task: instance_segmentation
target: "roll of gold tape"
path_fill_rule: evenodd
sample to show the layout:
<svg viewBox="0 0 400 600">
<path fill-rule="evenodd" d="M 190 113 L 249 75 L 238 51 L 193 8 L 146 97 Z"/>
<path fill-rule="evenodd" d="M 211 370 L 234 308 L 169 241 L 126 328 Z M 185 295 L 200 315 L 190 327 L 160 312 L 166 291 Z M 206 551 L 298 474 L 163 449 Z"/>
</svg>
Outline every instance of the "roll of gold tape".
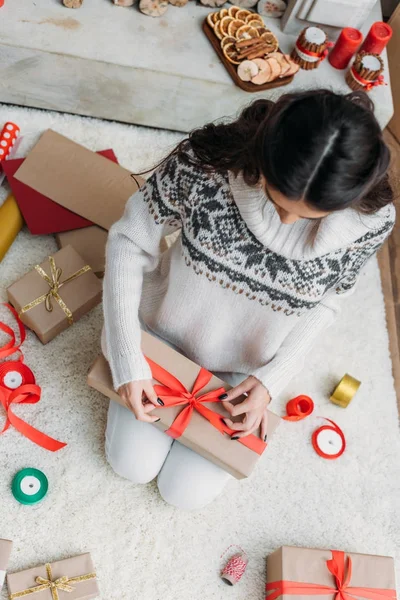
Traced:
<svg viewBox="0 0 400 600">
<path fill-rule="evenodd" d="M 357 392 L 361 384 L 362 383 L 348 374 L 345 374 L 335 389 L 330 399 L 333 403 L 344 408 L 348 406 Z"/>
<path fill-rule="evenodd" d="M 23 225 L 23 219 L 17 203 L 13 195 L 10 195 L 0 207 L 0 262 L 7 252 Z"/>
</svg>

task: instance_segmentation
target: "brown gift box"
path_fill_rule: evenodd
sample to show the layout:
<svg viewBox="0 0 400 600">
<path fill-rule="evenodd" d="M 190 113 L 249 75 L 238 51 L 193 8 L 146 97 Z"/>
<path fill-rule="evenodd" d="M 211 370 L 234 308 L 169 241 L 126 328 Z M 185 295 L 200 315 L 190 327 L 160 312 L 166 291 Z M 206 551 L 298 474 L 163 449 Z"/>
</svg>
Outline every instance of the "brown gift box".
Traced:
<svg viewBox="0 0 400 600">
<path fill-rule="evenodd" d="M 0 593 L 3 586 L 4 581 L 13 544 L 11 540 L 4 539 L 0 539 Z"/>
<path fill-rule="evenodd" d="M 190 448 L 219 466 L 238 479 L 248 477 L 253 470 L 260 456 L 255 452 L 238 442 L 231 440 L 229 436 L 221 433 L 196 411 L 194 411 L 190 422 L 182 436 L 178 438 L 180 443 Z M 187 389 L 191 391 L 200 369 L 199 366 L 158 339 L 142 331 L 142 350 L 144 354 L 169 372 L 182 382 Z M 88 385 L 115 401 L 123 405 L 123 401 L 113 388 L 111 373 L 106 359 L 101 355 L 95 362 L 88 375 Z M 183 406 L 156 409 L 151 413 L 161 419 L 155 426 L 164 431 L 169 428 L 177 415 L 182 411 Z M 229 386 L 214 375 L 209 383 L 198 393 L 201 395 L 218 388 L 223 387 L 228 390 Z M 269 411 L 268 430 L 268 441 L 281 420 L 278 416 Z M 218 413 L 228 416 L 220 402 L 204 403 L 209 408 Z M 259 431 L 254 433 L 259 436 Z"/>
<path fill-rule="evenodd" d="M 336 589 L 335 579 L 327 566 L 327 561 L 332 560 L 332 552 L 328 550 L 311 549 L 285 546 L 270 555 L 267 559 L 267 583 L 282 581 L 298 582 L 326 586 Z M 349 556 L 352 562 L 352 572 L 349 587 L 357 587 L 377 589 L 392 589 L 394 594 L 389 597 L 395 599 L 395 575 L 393 558 L 380 556 L 351 553 L 345 553 L 346 561 Z M 335 600 L 337 593 L 333 590 L 332 594 L 308 595 L 304 593 L 300 595 L 285 593 L 278 596 L 279 600 L 291 600 L 309 598 L 316 600 Z M 367 596 L 360 596 L 355 593 L 350 597 L 359 598 L 366 598 Z M 266 596 L 267 600 L 271 595 L 271 591 Z"/>
<path fill-rule="evenodd" d="M 95 274 L 99 277 L 103 277 L 105 266 L 105 252 L 108 235 L 108 231 L 97 226 L 93 225 L 82 229 L 73 230 L 56 234 L 55 237 L 58 247 L 61 248 L 71 245 L 90 266 Z"/>
<path fill-rule="evenodd" d="M 87 600 L 98 596 L 99 590 L 93 564 L 90 553 L 86 553 L 74 557 L 50 563 L 51 575 L 51 581 L 56 582 L 56 589 L 58 578 L 68 577 L 68 581 L 65 581 L 65 585 L 74 588 L 70 591 L 66 591 L 59 587 L 55 593 L 51 590 L 50 583 L 40 591 L 35 591 L 35 587 L 41 585 L 35 578 L 39 577 L 49 582 L 49 575 L 45 564 L 44 565 L 7 575 L 7 582 L 10 600 L 13 600 L 21 597 L 34 600 L 54 600 L 56 597 L 60 600 Z M 31 593 L 25 591 L 33 588 Z"/>
<path fill-rule="evenodd" d="M 91 269 L 61 286 L 58 293 L 60 297 L 72 314 L 73 322 L 78 320 L 101 301 L 102 291 L 101 281 L 96 277 Z M 52 308 L 50 312 L 46 306 L 46 301 L 41 302 L 19 316 L 25 325 L 34 331 L 41 341 L 45 344 L 69 327 L 70 323 L 65 313 L 54 297 L 50 297 Z M 49 293 L 50 287 L 46 280 L 34 269 L 13 284 L 7 289 L 8 300 L 14 306 L 18 313 L 25 307 L 38 298 Z M 60 278 L 61 283 L 76 272 L 85 267 L 86 263 L 72 247 L 68 246 L 53 255 L 56 267 L 62 270 Z M 51 277 L 50 261 L 48 259 L 40 265 L 47 275 Z"/>
</svg>

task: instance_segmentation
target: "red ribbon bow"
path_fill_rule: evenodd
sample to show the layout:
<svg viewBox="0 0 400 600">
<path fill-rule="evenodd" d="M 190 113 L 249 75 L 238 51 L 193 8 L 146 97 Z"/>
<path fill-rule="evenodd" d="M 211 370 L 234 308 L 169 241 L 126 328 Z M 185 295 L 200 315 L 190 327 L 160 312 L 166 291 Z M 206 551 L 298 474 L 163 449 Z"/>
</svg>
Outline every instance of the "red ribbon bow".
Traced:
<svg viewBox="0 0 400 600">
<path fill-rule="evenodd" d="M 13 413 L 12 406 L 18 404 L 35 404 L 40 401 L 41 395 L 41 388 L 37 386 L 32 372 L 23 362 L 23 355 L 20 348 L 24 341 L 26 336 L 25 329 L 16 312 L 11 306 L 6 304 L 6 306 L 14 316 L 17 322 L 20 335 L 20 340 L 17 344 L 15 334 L 11 328 L 0 322 L 0 329 L 11 337 L 10 341 L 0 348 L 0 358 L 6 357 L 16 352 L 20 353 L 19 361 L 9 361 L 5 362 L 0 365 L 0 402 L 6 412 L 6 420 L 0 435 L 9 429 L 11 425 L 23 435 L 38 445 L 50 451 L 56 451 L 67 445 L 52 438 L 41 432 L 24 421 Z M 12 376 L 20 378 L 22 384 L 14 388 L 7 385 L 7 376 Z"/>
<path fill-rule="evenodd" d="M 204 403 L 211 402 L 220 402 L 219 396 L 226 390 L 222 387 L 197 397 L 196 396 L 210 381 L 212 377 L 212 373 L 201 367 L 191 392 L 175 377 L 162 367 L 150 359 L 146 357 L 152 372 L 153 378 L 162 384 L 153 386 L 156 393 L 163 401 L 165 408 L 175 406 L 186 405 L 176 418 L 171 426 L 166 432 L 170 436 L 175 439 L 179 438 L 184 432 L 190 421 L 195 410 L 211 423 L 217 430 L 230 436 L 234 434 L 234 430 L 230 429 L 225 423 L 222 416 L 204 405 Z M 250 435 L 236 440 L 261 456 L 267 444 L 255 435 Z"/>
<path fill-rule="evenodd" d="M 352 572 L 352 561 L 350 557 L 347 558 L 347 569 L 345 553 L 341 551 L 332 551 L 332 559 L 327 561 L 327 568 L 331 572 L 335 579 L 335 587 L 316 584 L 287 581 L 279 581 L 266 584 L 266 600 L 275 600 L 284 594 L 299 596 L 333 595 L 335 600 L 352 600 L 360 598 L 368 600 L 383 600 L 385 599 L 396 600 L 396 591 L 392 589 L 353 587 L 349 585 L 351 580 Z"/>
<path fill-rule="evenodd" d="M 296 48 L 301 52 L 308 56 L 318 58 L 320 59 L 320 62 L 324 60 L 327 56 L 329 52 L 329 50 L 328 49 L 333 47 L 335 43 L 331 42 L 326 42 L 326 47 L 322 53 L 321 54 L 314 52 L 308 50 L 299 44 L 299 42 L 296 42 Z"/>
<path fill-rule="evenodd" d="M 367 80 L 361 77 L 359 73 L 353 68 L 355 67 L 351 67 L 351 72 L 353 76 L 359 83 L 365 87 L 366 91 L 369 91 L 375 87 L 382 85 L 386 85 L 383 74 L 379 75 L 377 79 L 373 81 Z"/>
</svg>

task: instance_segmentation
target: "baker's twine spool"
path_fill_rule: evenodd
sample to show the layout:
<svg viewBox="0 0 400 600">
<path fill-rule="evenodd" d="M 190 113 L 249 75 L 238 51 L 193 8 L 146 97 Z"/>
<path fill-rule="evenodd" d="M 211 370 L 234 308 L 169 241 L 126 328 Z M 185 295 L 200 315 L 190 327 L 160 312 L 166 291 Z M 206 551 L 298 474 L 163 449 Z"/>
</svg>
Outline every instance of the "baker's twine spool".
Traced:
<svg viewBox="0 0 400 600">
<path fill-rule="evenodd" d="M 245 572 L 248 562 L 248 558 L 246 552 L 240 547 L 236 545 L 230 545 L 223 553 L 220 558 L 222 559 L 227 553 L 230 549 L 235 548 L 240 551 L 232 556 L 228 561 L 221 573 L 221 577 L 223 581 L 227 584 L 232 586 L 237 584 L 242 578 Z"/>
<path fill-rule="evenodd" d="M 329 52 L 328 48 L 332 47 L 333 43 L 328 41 L 327 35 L 323 29 L 314 26 L 303 29 L 298 38 L 291 54 L 292 60 L 298 64 L 303 70 L 311 70 L 317 68 L 321 62 L 325 59 Z"/>
<path fill-rule="evenodd" d="M 367 92 L 371 91 L 375 87 L 385 84 L 383 76 L 384 64 L 380 56 L 376 54 L 361 52 L 356 55 L 354 62 L 351 66 L 346 75 L 346 82 L 352 90 L 357 91 L 361 90 Z"/>
<path fill-rule="evenodd" d="M 350 375 L 349 374 L 345 374 L 336 387 L 330 398 L 333 403 L 343 408 L 347 408 L 350 403 L 356 394 L 361 384 L 361 382 Z"/>
</svg>

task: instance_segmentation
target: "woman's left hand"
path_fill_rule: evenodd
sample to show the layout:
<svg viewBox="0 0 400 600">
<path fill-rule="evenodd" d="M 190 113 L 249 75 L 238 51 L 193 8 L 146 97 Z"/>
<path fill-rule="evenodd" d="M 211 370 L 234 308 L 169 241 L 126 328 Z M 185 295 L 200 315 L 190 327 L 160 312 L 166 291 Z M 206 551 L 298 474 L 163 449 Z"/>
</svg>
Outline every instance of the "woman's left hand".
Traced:
<svg viewBox="0 0 400 600">
<path fill-rule="evenodd" d="M 261 438 L 266 442 L 267 436 L 267 408 L 271 400 L 268 390 L 255 377 L 250 376 L 239 385 L 228 391 L 226 396 L 219 397 L 223 400 L 224 406 L 231 416 L 245 415 L 241 422 L 234 422 L 228 418 L 224 419 L 225 423 L 235 432 L 230 439 L 237 439 L 249 435 L 261 427 Z M 235 405 L 231 404 L 232 400 L 239 397 L 244 394 L 247 394 L 247 398 L 242 402 Z"/>
</svg>

